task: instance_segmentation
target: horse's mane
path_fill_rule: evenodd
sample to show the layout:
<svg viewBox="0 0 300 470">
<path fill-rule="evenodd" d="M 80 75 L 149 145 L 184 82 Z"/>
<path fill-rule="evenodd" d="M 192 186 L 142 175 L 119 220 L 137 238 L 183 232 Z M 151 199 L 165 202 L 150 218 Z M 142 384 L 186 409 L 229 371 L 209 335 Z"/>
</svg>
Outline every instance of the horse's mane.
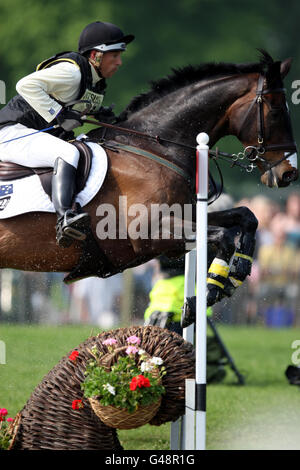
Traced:
<svg viewBox="0 0 300 470">
<path fill-rule="evenodd" d="M 190 84 L 203 80 L 211 78 L 227 76 L 238 74 L 259 73 L 266 73 L 273 65 L 279 63 L 273 61 L 272 57 L 263 49 L 258 49 L 261 55 L 259 63 L 246 63 L 242 64 L 228 63 L 208 63 L 195 66 L 189 65 L 183 68 L 172 69 L 172 74 L 159 80 L 150 82 L 151 88 L 149 92 L 143 93 L 132 99 L 132 100 L 119 117 L 120 121 L 126 120 L 129 114 L 133 113 L 143 108 L 158 99 L 178 89 Z"/>
</svg>

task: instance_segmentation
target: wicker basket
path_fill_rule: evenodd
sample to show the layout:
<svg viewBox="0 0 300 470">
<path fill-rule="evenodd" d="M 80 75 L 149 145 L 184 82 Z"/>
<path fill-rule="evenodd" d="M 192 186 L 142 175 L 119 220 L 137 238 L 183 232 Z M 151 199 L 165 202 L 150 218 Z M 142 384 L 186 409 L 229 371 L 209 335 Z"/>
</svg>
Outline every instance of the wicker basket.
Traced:
<svg viewBox="0 0 300 470">
<path fill-rule="evenodd" d="M 88 398 L 91 406 L 94 412 L 100 419 L 103 423 L 110 427 L 120 429 L 133 429 L 147 424 L 156 414 L 161 404 L 161 396 L 157 401 L 148 405 L 138 407 L 133 413 L 129 413 L 126 409 L 122 409 L 111 406 L 104 406 L 95 398 Z M 104 355 L 99 363 L 109 371 L 120 355 L 125 355 L 126 353 L 127 346 L 115 349 L 114 352 Z M 154 369 L 152 376 L 157 377 L 159 373 L 157 369 Z M 149 360 L 150 354 L 144 353 Z"/>
<path fill-rule="evenodd" d="M 8 450 L 10 450 L 13 448 L 16 438 L 17 433 L 19 429 L 21 422 L 21 413 L 19 412 L 16 416 L 12 424 L 11 425 L 9 430 L 11 434 L 11 441 Z"/>
<path fill-rule="evenodd" d="M 160 406 L 161 402 L 161 398 L 156 402 L 146 406 L 142 406 L 138 407 L 136 411 L 130 414 L 127 410 L 123 409 L 116 408 L 112 406 L 104 406 L 100 404 L 98 400 L 89 397 L 89 401 L 93 410 L 103 423 L 110 427 L 120 429 L 131 429 L 139 427 L 144 425 L 148 423 L 156 414 Z"/>
</svg>

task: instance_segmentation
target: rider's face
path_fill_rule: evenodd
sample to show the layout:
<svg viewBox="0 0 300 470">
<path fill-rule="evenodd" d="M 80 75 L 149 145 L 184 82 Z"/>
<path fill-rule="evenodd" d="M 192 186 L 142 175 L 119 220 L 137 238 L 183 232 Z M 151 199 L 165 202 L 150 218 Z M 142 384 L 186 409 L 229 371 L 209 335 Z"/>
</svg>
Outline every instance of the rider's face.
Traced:
<svg viewBox="0 0 300 470">
<path fill-rule="evenodd" d="M 103 54 L 102 60 L 101 62 L 100 69 L 102 77 L 107 78 L 109 78 L 113 76 L 118 69 L 122 64 L 121 53 L 121 51 L 110 51 L 112 52 L 107 52 Z"/>
</svg>

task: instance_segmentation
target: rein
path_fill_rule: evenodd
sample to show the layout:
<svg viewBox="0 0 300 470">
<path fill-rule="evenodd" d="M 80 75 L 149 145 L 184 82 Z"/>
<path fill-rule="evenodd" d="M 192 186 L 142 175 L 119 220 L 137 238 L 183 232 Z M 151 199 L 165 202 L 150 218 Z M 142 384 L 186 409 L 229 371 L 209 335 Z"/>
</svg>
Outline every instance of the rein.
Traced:
<svg viewBox="0 0 300 470">
<path fill-rule="evenodd" d="M 163 138 L 158 135 L 155 136 L 131 129 L 126 128 L 118 126 L 114 124 L 110 124 L 87 119 L 84 119 L 84 122 L 87 123 L 91 124 L 96 125 L 99 127 L 103 127 L 112 129 L 118 131 L 134 135 L 154 141 L 160 144 L 165 143 L 169 143 L 191 149 L 195 150 L 197 146 L 193 146 L 179 142 Z"/>
<path fill-rule="evenodd" d="M 233 166 L 238 166 L 244 169 L 248 172 L 252 172 L 256 166 L 254 162 L 258 160 L 262 164 L 264 171 L 268 171 L 275 167 L 291 156 L 293 153 L 297 152 L 297 147 L 294 141 L 281 144 L 275 144 L 265 145 L 265 130 L 263 108 L 264 103 L 269 104 L 263 95 L 274 93 L 286 93 L 284 88 L 269 89 L 263 90 L 265 76 L 259 75 L 256 93 L 255 97 L 252 101 L 242 121 L 239 132 L 240 133 L 246 122 L 252 109 L 257 105 L 257 146 L 247 146 L 243 151 L 236 154 L 222 152 L 217 149 L 214 151 L 209 149 L 209 153 L 214 160 L 221 156 L 225 161 L 230 158 Z M 196 151 L 196 146 L 164 138 L 158 135 L 153 135 L 131 129 L 126 128 L 112 124 L 90 120 L 85 118 L 84 122 L 92 124 L 101 127 L 113 129 L 113 130 L 126 133 L 151 140 L 160 144 L 167 143 Z M 278 151 L 283 150 L 287 152 L 282 158 L 275 162 L 270 163 L 262 156 L 267 152 Z M 247 157 L 250 162 L 248 165 L 238 162 L 243 159 Z"/>
<path fill-rule="evenodd" d="M 239 132 L 240 133 L 246 122 L 252 109 L 257 105 L 257 146 L 254 145 L 248 146 L 241 152 L 235 153 L 228 153 L 222 152 L 217 148 L 215 150 L 209 150 L 209 155 L 216 165 L 221 181 L 221 188 L 216 192 L 216 184 L 210 174 L 210 179 L 215 189 L 216 194 L 210 203 L 214 202 L 220 195 L 223 189 L 223 177 L 217 162 L 219 158 L 231 164 L 231 167 L 238 166 L 250 173 L 258 166 L 254 162 L 259 161 L 262 166 L 264 171 L 268 172 L 288 158 L 298 150 L 295 141 L 281 144 L 275 144 L 265 145 L 265 129 L 263 107 L 264 103 L 271 107 L 263 95 L 274 93 L 286 93 L 284 88 L 269 89 L 263 90 L 265 77 L 259 74 L 255 98 L 252 101 L 242 121 Z M 147 139 L 162 145 L 166 143 L 196 151 L 196 146 L 164 138 L 158 135 L 153 135 L 131 129 L 126 128 L 112 124 L 90 120 L 83 116 L 84 122 L 87 123 L 125 133 Z M 155 156 L 156 161 L 166 166 L 188 179 L 182 170 L 176 164 L 175 166 L 162 156 Z M 262 156 L 267 152 L 278 151 L 285 150 L 285 155 L 276 162 L 270 163 Z M 135 153 L 139 153 L 144 156 L 147 156 L 153 159 L 153 155 L 148 152 L 135 148 Z M 247 157 L 250 163 L 246 164 L 239 162 Z"/>
</svg>

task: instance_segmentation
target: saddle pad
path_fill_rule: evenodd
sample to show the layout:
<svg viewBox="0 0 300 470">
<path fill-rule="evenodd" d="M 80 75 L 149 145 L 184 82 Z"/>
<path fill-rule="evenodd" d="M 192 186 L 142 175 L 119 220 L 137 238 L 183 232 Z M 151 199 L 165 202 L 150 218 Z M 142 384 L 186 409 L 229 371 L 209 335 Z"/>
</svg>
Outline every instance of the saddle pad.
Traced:
<svg viewBox="0 0 300 470">
<path fill-rule="evenodd" d="M 9 181 L 0 181 L 0 219 L 4 219 L 30 212 L 45 212 L 56 213 L 51 200 L 42 187 L 39 176 L 33 175 L 21 179 Z M 107 156 L 105 150 L 98 144 L 91 142 L 85 143 L 90 147 L 93 153 L 92 163 L 89 177 L 83 190 L 76 196 L 75 200 L 83 207 L 90 202 L 100 189 L 104 181 L 107 171 Z"/>
</svg>

